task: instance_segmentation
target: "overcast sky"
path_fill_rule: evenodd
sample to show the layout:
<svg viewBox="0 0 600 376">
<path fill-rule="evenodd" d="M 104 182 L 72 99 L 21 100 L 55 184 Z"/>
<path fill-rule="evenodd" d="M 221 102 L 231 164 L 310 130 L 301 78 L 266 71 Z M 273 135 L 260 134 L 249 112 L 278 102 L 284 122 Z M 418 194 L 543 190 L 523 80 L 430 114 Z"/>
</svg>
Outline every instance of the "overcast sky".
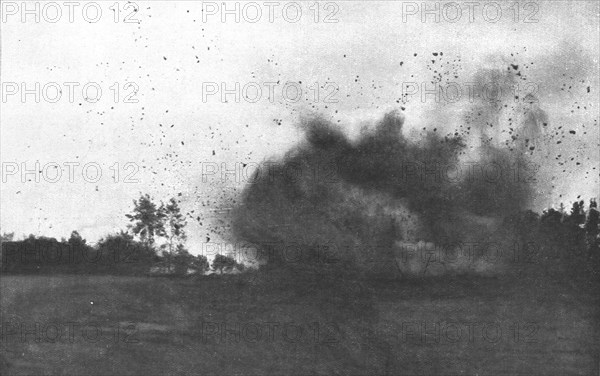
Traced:
<svg viewBox="0 0 600 376">
<path fill-rule="evenodd" d="M 453 103 L 435 103 L 434 96 L 401 96 L 408 83 L 439 85 L 458 83 L 466 97 L 467 82 L 475 82 L 480 72 L 501 71 L 518 65 L 522 96 L 534 90 L 540 110 L 549 117 L 545 137 L 554 136 L 545 149 L 542 181 L 538 186 L 537 211 L 548 204 L 598 196 L 598 82 L 599 10 L 597 1 L 566 1 L 506 3 L 476 3 L 470 20 L 468 4 L 460 3 L 462 14 L 446 2 L 427 2 L 432 9 L 440 8 L 439 19 L 423 13 L 422 2 L 366 2 L 352 1 L 296 3 L 280 2 L 271 8 L 262 3 L 238 3 L 240 14 L 239 23 L 231 13 L 223 23 L 221 2 L 206 4 L 204 20 L 201 2 L 183 1 L 138 1 L 138 10 L 120 1 L 117 24 L 112 1 L 88 4 L 83 15 L 84 1 L 73 9 L 73 22 L 69 22 L 69 9 L 61 4 L 61 17 L 57 19 L 56 8 L 41 1 L 39 24 L 33 14 L 23 16 L 20 2 L 3 2 L 1 30 L 1 156 L 3 164 L 1 231 L 62 237 L 76 230 L 91 241 L 127 225 L 125 216 L 140 193 L 150 193 L 157 201 L 177 197 L 189 219 L 189 246 L 192 253 L 198 253 L 202 242 L 220 239 L 206 213 L 231 207 L 245 181 L 221 180 L 219 171 L 202 182 L 202 165 L 234 168 L 235 163 L 260 163 L 266 158 L 280 155 L 302 139 L 296 125 L 302 117 L 317 113 L 341 125 L 351 135 L 365 123 L 375 121 L 389 110 L 403 111 L 408 132 L 434 126 L 450 132 L 459 126 L 473 106 L 465 97 Z M 33 173 L 22 177 L 22 164 L 34 171 L 36 161 L 47 167 L 37 183 Z M 234 92 L 238 81 L 241 95 L 251 97 L 237 101 L 233 93 L 221 98 L 221 83 Z M 31 91 L 40 83 L 40 103 L 32 93 L 22 98 L 22 82 Z M 97 167 L 103 173 L 98 182 L 93 181 Z M 57 179 L 55 163 L 62 167 L 62 175 Z M 62 89 L 62 96 L 56 100 L 55 87 Z M 299 101 L 294 101 L 297 89 L 303 90 Z M 85 179 L 81 170 L 90 163 Z M 87 99 L 81 90 L 88 83 Z M 73 89 L 73 99 L 69 99 L 69 84 Z M 236 2 L 228 2 L 229 9 L 235 9 Z M 95 102 L 98 86 L 103 92 Z M 69 165 L 75 171 L 70 182 Z M 120 170 L 117 182 L 113 170 Z M 97 6 L 103 13 L 96 17 Z"/>
</svg>

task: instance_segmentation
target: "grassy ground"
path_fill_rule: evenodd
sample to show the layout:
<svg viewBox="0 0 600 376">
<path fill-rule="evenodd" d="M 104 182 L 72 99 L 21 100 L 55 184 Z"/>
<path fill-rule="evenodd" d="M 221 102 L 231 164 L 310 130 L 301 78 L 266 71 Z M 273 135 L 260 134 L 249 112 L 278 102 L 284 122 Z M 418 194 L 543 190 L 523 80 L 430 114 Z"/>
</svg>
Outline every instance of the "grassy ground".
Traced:
<svg viewBox="0 0 600 376">
<path fill-rule="evenodd" d="M 458 374 L 499 375 L 533 374 L 554 375 L 598 375 L 597 319 L 597 297 L 569 284 L 535 279 L 460 277 L 404 281 L 363 281 L 350 278 L 301 277 L 272 275 L 255 278 L 251 275 L 215 276 L 185 279 L 103 276 L 4 276 L 0 278 L 2 324 L 2 375 L 50 374 L 55 375 L 157 375 L 374 374 L 405 375 Z M 16 328 L 22 323 L 30 331 L 39 323 L 37 333 L 26 333 L 23 341 Z M 52 343 L 57 329 L 64 333 Z"/>
</svg>

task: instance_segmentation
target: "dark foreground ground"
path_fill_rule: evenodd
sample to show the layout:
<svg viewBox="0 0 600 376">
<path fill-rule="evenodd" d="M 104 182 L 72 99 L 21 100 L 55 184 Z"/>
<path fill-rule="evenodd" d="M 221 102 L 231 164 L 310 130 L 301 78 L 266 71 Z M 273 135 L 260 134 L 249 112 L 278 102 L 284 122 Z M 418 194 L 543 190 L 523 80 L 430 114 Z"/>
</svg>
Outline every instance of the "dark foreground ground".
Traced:
<svg viewBox="0 0 600 376">
<path fill-rule="evenodd" d="M 597 338 L 598 302 L 597 290 L 562 281 L 527 278 L 454 277 L 405 281 L 361 281 L 350 278 L 303 277 L 301 281 L 291 275 L 266 276 L 232 275 L 180 279 L 141 277 L 83 276 L 0 276 L 2 325 L 1 375 L 218 375 L 381 374 L 398 375 L 467 374 L 490 375 L 599 375 Z"/>
</svg>

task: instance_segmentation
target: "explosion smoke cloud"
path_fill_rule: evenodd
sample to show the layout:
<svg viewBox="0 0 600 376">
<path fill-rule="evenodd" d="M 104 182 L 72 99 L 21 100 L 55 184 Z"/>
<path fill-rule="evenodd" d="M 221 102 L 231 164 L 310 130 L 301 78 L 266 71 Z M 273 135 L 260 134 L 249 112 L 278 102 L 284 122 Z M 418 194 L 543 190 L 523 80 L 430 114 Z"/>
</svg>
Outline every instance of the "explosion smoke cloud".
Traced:
<svg viewBox="0 0 600 376">
<path fill-rule="evenodd" d="M 484 179 L 471 179 L 457 173 L 455 179 L 425 179 L 417 174 L 406 174 L 406 166 L 445 166 L 445 171 L 459 171 L 466 145 L 461 136 L 445 137 L 433 132 L 428 133 L 424 139 L 416 142 L 409 141 L 401 134 L 404 120 L 398 113 L 392 112 L 385 115 L 372 130 L 365 130 L 357 140 L 350 140 L 339 127 L 320 118 L 312 118 L 301 125 L 306 140 L 290 151 L 280 161 L 273 161 L 274 173 L 270 180 L 257 179 L 255 183 L 247 185 L 242 195 L 242 201 L 233 214 L 233 231 L 236 238 L 258 245 L 292 242 L 303 244 L 309 250 L 317 244 L 330 244 L 341 252 L 342 259 L 354 267 L 393 265 L 398 242 L 424 241 L 450 245 L 466 241 L 495 239 L 499 236 L 500 224 L 503 217 L 526 208 L 531 197 L 531 181 L 516 174 L 505 174 L 491 182 Z M 480 162 L 504 167 L 500 171 L 516 171 L 527 162 L 522 153 L 484 143 L 476 150 Z M 293 165 L 304 171 L 334 166 L 335 170 L 327 174 L 335 179 L 319 179 L 317 175 L 307 174 L 293 177 L 282 173 Z"/>
</svg>

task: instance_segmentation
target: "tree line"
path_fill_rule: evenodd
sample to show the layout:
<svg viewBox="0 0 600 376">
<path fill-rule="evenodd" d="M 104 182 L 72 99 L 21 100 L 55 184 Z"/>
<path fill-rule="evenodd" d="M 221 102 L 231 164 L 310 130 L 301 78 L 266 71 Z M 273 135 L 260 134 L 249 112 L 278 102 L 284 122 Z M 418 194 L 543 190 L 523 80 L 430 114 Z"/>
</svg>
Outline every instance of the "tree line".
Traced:
<svg viewBox="0 0 600 376">
<path fill-rule="evenodd" d="M 150 195 L 142 194 L 138 199 L 133 201 L 133 211 L 125 217 L 130 221 L 126 229 L 103 237 L 92 247 L 77 231 L 73 231 L 68 239 L 63 238 L 59 240 L 50 237 L 30 235 L 22 240 L 14 241 L 14 233 L 3 233 L 0 262 L 2 272 L 23 273 L 98 273 L 143 275 L 153 272 L 160 274 L 183 275 L 191 273 L 205 274 L 211 269 L 222 274 L 236 269 L 243 270 L 244 266 L 228 255 L 216 255 L 211 264 L 205 255 L 191 255 L 185 246 L 187 238 L 185 230 L 187 223 L 176 199 L 172 198 L 165 203 L 156 204 Z"/>
<path fill-rule="evenodd" d="M 539 214 L 529 210 L 514 214 L 505 219 L 505 226 L 516 236 L 519 243 L 525 245 L 532 245 L 537 262 L 549 270 L 561 270 L 568 274 L 577 274 L 587 270 L 597 274 L 600 263 L 599 213 L 598 205 L 595 199 L 590 199 L 587 211 L 583 200 L 575 201 L 569 210 L 562 203 L 556 208 L 548 208 Z"/>
<path fill-rule="evenodd" d="M 127 229 L 105 236 L 92 247 L 77 231 L 73 231 L 68 239 L 57 240 L 49 237 L 30 235 L 22 240 L 14 241 L 14 233 L 3 234 L 0 260 L 2 272 L 23 273 L 92 273 L 145 275 L 153 270 L 161 274 L 182 275 L 191 273 L 206 274 L 210 269 L 221 274 L 237 269 L 243 270 L 244 266 L 228 255 L 216 255 L 211 263 L 205 255 L 191 255 L 185 246 L 187 236 L 185 230 L 187 223 L 176 199 L 172 198 L 166 203 L 155 203 L 147 193 L 133 201 L 133 211 L 125 216 L 129 222 Z M 546 260 L 555 264 L 558 259 L 564 270 L 577 271 L 581 269 L 573 263 L 594 267 L 600 263 L 599 212 L 596 200 L 591 198 L 586 211 L 584 200 L 575 201 L 568 211 L 562 203 L 557 209 L 549 208 L 539 214 L 530 210 L 518 212 L 505 218 L 503 227 L 517 237 L 519 244 L 535 246 L 537 260 Z"/>
</svg>

